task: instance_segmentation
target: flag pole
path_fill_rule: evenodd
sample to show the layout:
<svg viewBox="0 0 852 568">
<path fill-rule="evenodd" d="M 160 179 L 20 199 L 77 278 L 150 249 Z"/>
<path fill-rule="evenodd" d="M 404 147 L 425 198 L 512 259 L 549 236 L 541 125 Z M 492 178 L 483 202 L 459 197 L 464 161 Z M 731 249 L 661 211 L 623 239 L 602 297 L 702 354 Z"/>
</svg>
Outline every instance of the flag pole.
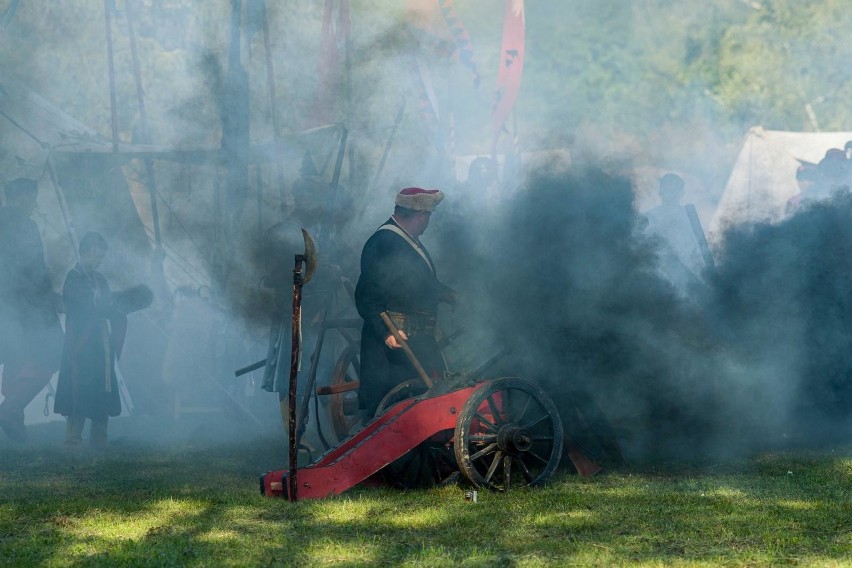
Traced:
<svg viewBox="0 0 852 568">
<path fill-rule="evenodd" d="M 117 109 L 115 85 L 113 44 L 111 24 L 111 19 L 110 0 L 104 0 L 104 10 L 107 50 L 108 62 L 108 74 L 110 99 L 111 121 L 112 149 L 114 154 L 118 154 L 118 138 Z"/>
</svg>

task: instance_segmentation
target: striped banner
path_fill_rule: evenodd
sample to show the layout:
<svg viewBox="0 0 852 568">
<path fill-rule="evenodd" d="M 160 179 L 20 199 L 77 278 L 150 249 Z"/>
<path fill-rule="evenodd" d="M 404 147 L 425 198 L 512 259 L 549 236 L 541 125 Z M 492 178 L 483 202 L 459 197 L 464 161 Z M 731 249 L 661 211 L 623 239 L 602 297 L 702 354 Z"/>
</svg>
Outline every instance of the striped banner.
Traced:
<svg viewBox="0 0 852 568">
<path fill-rule="evenodd" d="M 459 61 L 463 65 L 469 69 L 473 77 L 474 87 L 478 89 L 481 79 L 476 62 L 475 63 L 473 48 L 470 36 L 466 30 L 462 21 L 456 13 L 452 0 L 439 0 L 439 8 L 442 16 L 449 30 L 458 51 Z"/>
</svg>

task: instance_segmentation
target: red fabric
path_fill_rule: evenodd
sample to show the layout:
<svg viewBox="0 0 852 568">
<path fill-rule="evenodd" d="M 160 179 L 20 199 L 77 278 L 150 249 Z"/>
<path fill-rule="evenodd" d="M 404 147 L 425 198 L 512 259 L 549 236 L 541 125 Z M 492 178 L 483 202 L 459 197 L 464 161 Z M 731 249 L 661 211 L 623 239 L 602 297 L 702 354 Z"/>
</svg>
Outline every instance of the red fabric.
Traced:
<svg viewBox="0 0 852 568">
<path fill-rule="evenodd" d="M 495 91 L 495 103 L 492 114 L 492 153 L 496 153 L 497 142 L 505 122 L 515 103 L 520 88 L 524 63 L 525 23 L 524 0 L 505 0 L 504 22 L 500 64 Z"/>
<path fill-rule="evenodd" d="M 450 41 L 444 25 L 443 18 L 439 10 L 439 4 L 438 0 L 406 0 L 405 17 L 408 22 L 415 27 L 428 33 L 439 37 L 440 41 Z"/>
</svg>

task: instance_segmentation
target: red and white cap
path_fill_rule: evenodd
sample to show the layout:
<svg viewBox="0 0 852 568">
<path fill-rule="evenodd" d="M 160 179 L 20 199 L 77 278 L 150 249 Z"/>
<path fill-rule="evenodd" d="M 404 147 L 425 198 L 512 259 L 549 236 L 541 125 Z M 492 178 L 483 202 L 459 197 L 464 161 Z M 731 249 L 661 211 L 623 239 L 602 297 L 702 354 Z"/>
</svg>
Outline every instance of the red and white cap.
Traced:
<svg viewBox="0 0 852 568">
<path fill-rule="evenodd" d="M 444 195 L 440 190 L 434 189 L 430 190 L 414 187 L 410 187 L 401 190 L 397 195 L 395 199 L 395 205 L 416 211 L 432 212 L 443 199 Z"/>
</svg>

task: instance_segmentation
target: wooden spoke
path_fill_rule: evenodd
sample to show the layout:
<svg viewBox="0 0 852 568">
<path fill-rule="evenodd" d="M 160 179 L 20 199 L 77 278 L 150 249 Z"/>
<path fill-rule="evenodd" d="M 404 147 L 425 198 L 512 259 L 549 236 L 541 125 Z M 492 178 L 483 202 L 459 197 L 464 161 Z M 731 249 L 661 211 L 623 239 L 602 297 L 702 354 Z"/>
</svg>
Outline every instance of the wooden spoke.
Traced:
<svg viewBox="0 0 852 568">
<path fill-rule="evenodd" d="M 504 378 L 482 382 L 473 393 L 460 412 L 455 430 L 453 447 L 460 472 L 475 486 L 495 490 L 508 490 L 512 484 L 535 486 L 544 484 L 553 476 L 561 458 L 563 434 L 561 420 L 552 401 L 537 385 L 517 378 Z"/>
<path fill-rule="evenodd" d="M 533 481 L 533 476 L 532 474 L 520 456 L 514 456 L 515 461 L 520 469 L 523 476 L 529 484 Z"/>
<path fill-rule="evenodd" d="M 492 443 L 487 446 L 481 450 L 470 456 L 471 461 L 474 461 L 480 458 L 493 452 L 497 449 L 497 443 Z"/>
<path fill-rule="evenodd" d="M 498 450 L 495 455 L 493 460 L 485 476 L 485 481 L 490 482 L 502 460 L 502 452 Z"/>
<path fill-rule="evenodd" d="M 502 425 L 504 422 L 501 416 L 501 413 L 495 402 L 490 395 L 486 400 L 494 418 L 495 425 Z"/>
<path fill-rule="evenodd" d="M 524 418 L 529 407 L 533 400 L 532 396 L 528 396 L 526 402 L 522 410 L 518 415 L 516 419 L 518 423 L 522 422 L 523 418 Z"/>
<path fill-rule="evenodd" d="M 483 425 L 489 430 L 496 433 L 498 430 L 497 425 L 493 423 L 486 419 L 483 415 L 476 411 L 475 415 L 479 422 Z"/>
<path fill-rule="evenodd" d="M 470 441 L 474 443 L 481 442 L 488 442 L 496 440 L 497 434 L 470 434 Z"/>
</svg>

